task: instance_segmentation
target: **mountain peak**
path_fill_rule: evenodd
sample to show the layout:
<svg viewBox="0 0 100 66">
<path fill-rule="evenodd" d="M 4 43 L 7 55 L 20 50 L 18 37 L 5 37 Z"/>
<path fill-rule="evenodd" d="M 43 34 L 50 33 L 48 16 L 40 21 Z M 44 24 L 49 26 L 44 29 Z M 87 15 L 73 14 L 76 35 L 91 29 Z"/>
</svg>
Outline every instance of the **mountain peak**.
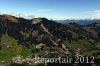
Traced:
<svg viewBox="0 0 100 66">
<path fill-rule="evenodd" d="M 1 16 L 0 14 L 0 19 L 1 21 L 5 21 L 8 20 L 10 22 L 18 22 L 16 18 L 16 17 L 6 14 L 2 14 Z"/>
<path fill-rule="evenodd" d="M 32 24 L 37 24 L 48 20 L 49 19 L 43 18 L 33 18 L 32 20 Z"/>
<path fill-rule="evenodd" d="M 36 18 L 32 19 L 32 24 L 35 24 L 43 22 L 42 21 L 42 19 L 40 18 Z"/>
</svg>

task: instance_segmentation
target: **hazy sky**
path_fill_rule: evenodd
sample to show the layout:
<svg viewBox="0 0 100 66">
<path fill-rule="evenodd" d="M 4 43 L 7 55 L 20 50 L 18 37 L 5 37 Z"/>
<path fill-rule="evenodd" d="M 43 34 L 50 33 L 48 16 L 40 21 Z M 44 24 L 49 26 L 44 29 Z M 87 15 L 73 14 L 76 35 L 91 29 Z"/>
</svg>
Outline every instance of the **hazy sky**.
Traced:
<svg viewBox="0 0 100 66">
<path fill-rule="evenodd" d="M 54 19 L 60 19 L 75 18 L 100 18 L 100 0 L 0 0 L 0 13 L 5 13 L 15 15 L 27 16 L 28 15 L 32 16 L 33 14 L 36 17 L 45 17 L 51 19 L 51 18 Z"/>
</svg>

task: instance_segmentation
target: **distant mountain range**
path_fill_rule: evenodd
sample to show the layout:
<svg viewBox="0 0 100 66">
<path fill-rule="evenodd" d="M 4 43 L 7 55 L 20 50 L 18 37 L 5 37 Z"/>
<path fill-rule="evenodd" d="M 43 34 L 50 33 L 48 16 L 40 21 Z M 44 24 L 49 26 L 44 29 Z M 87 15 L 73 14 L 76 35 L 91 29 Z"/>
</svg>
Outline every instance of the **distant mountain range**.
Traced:
<svg viewBox="0 0 100 66">
<path fill-rule="evenodd" d="M 82 25 L 86 25 L 94 23 L 98 21 L 100 21 L 100 19 L 68 19 L 64 20 L 54 20 L 61 23 L 74 23 L 74 22 L 79 24 Z"/>
</svg>

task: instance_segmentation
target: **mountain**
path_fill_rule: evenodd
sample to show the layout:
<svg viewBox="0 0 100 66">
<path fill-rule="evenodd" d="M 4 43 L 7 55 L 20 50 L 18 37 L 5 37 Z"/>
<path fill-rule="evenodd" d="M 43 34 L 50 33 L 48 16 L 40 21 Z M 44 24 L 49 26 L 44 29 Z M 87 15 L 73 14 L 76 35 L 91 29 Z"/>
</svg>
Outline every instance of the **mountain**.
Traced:
<svg viewBox="0 0 100 66">
<path fill-rule="evenodd" d="M 74 22 L 79 24 L 82 25 L 86 25 L 94 23 L 98 21 L 100 21 L 100 19 L 69 19 L 65 20 L 54 20 L 60 23 L 74 23 Z"/>
<path fill-rule="evenodd" d="M 100 23 L 99 21 L 97 22 L 86 25 L 80 25 L 76 23 L 72 23 L 64 24 L 53 21 L 46 18 L 34 18 L 29 20 L 22 18 L 20 18 L 13 16 L 5 14 L 4 15 L 0 15 L 0 54 L 1 54 L 0 58 L 4 60 L 6 60 L 2 58 L 6 58 L 8 61 L 9 59 L 9 58 L 7 59 L 6 57 L 10 57 L 10 59 L 15 56 L 17 55 L 15 54 L 19 54 L 26 57 L 27 56 L 29 56 L 31 54 L 35 54 L 40 53 L 40 56 L 45 57 L 51 57 L 53 52 L 53 57 L 58 57 L 64 55 L 62 56 L 71 55 L 69 56 L 77 55 L 77 53 L 73 53 L 80 50 L 82 52 L 78 53 L 84 55 L 88 56 L 94 54 L 97 60 L 98 58 L 100 59 L 98 54 L 100 50 Z M 44 52 L 51 53 L 48 55 Z M 90 52 L 90 54 L 88 53 L 86 52 Z M 1 59 L 0 61 L 2 61 Z M 8 63 L 10 63 L 9 61 Z"/>
</svg>

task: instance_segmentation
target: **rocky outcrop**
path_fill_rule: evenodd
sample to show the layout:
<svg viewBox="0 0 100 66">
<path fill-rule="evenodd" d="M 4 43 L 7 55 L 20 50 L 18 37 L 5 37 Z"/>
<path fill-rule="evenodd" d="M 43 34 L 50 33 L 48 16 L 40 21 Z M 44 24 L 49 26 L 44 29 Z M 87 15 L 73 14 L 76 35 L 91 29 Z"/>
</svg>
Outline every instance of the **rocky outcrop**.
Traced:
<svg viewBox="0 0 100 66">
<path fill-rule="evenodd" d="M 33 19 L 32 20 L 32 24 L 37 24 L 42 22 L 42 19 L 40 18 L 35 18 Z"/>
</svg>

